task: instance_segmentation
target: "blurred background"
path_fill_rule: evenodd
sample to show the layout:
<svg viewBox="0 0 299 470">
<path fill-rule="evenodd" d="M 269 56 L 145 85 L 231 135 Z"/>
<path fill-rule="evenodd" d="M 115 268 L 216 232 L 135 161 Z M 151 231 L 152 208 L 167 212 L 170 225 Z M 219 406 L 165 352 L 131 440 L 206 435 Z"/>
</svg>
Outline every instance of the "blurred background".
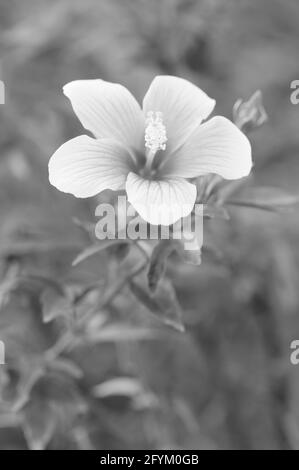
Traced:
<svg viewBox="0 0 299 470">
<path fill-rule="evenodd" d="M 88 235 L 73 218 L 93 222 L 96 200 L 80 201 L 49 186 L 47 164 L 54 151 L 66 140 L 83 133 L 80 125 L 61 89 L 64 84 L 75 79 L 100 78 L 125 85 L 141 100 L 153 77 L 158 74 L 178 75 L 192 81 L 217 100 L 216 113 L 231 118 L 233 105 L 238 98 L 246 99 L 261 88 L 269 121 L 250 135 L 254 158 L 254 184 L 278 187 L 298 195 L 299 159 L 299 107 L 290 103 L 290 82 L 299 78 L 299 4 L 297 0 L 54 0 L 0 0 L 0 78 L 6 85 L 6 104 L 0 106 L 0 274 L 0 339 L 6 346 L 6 365 L 0 367 L 0 449 L 299 449 L 299 367 L 290 363 L 290 342 L 299 338 L 299 258 L 298 209 L 278 213 L 252 209 L 232 208 L 230 220 L 216 219 L 205 223 L 205 241 L 217 247 L 219 256 L 203 256 L 202 266 L 191 266 L 170 259 L 168 271 L 181 306 L 186 332 L 180 333 L 162 325 L 137 304 L 125 287 L 109 306 L 100 310 L 78 334 L 77 343 L 70 348 L 58 342 L 63 332 L 94 303 L 100 285 L 107 291 L 107 271 L 111 283 L 119 269 L 119 255 L 109 250 L 72 268 L 72 260 L 88 242 Z"/>
</svg>

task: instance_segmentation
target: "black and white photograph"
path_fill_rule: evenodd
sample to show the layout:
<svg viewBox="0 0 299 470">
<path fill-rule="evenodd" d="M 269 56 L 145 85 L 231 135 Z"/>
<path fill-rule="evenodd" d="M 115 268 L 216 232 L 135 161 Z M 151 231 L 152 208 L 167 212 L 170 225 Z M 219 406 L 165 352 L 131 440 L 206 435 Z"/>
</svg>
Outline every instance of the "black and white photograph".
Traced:
<svg viewBox="0 0 299 470">
<path fill-rule="evenodd" d="M 148 465 L 205 465 L 217 451 L 299 451 L 299 0 L 0 0 L 0 451 L 92 451 L 93 464 L 138 468 Z"/>
</svg>

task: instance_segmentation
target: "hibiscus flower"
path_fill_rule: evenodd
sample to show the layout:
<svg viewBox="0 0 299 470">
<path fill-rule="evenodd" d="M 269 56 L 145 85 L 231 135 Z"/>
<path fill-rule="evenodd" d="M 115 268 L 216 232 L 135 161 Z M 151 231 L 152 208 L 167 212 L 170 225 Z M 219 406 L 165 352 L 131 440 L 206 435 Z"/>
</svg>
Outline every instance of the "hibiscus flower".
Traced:
<svg viewBox="0 0 299 470">
<path fill-rule="evenodd" d="M 151 84 L 144 98 L 142 109 L 128 90 L 123 86 L 98 79 L 73 81 L 64 87 L 64 93 L 70 100 L 74 110 L 85 129 L 91 132 L 95 138 L 84 135 L 75 138 L 65 143 L 54 153 L 49 162 L 49 179 L 51 184 L 61 191 L 72 194 L 79 198 L 91 197 L 107 189 L 116 191 L 125 190 L 129 202 L 144 220 L 155 225 L 169 225 L 191 213 L 196 199 L 196 186 L 192 182 L 197 177 L 208 174 L 216 174 L 229 180 L 245 177 L 250 173 L 252 165 L 251 146 L 246 136 L 230 121 L 224 117 L 218 116 L 204 122 L 214 109 L 215 101 L 199 88 L 188 81 L 181 78 L 169 76 L 157 76 Z"/>
</svg>

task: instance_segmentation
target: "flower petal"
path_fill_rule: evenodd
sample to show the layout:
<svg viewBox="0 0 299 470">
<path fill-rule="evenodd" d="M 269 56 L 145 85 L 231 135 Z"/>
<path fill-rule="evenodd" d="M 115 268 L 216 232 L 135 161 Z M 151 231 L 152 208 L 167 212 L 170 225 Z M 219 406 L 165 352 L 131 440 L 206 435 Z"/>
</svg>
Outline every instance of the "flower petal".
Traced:
<svg viewBox="0 0 299 470">
<path fill-rule="evenodd" d="M 133 167 L 133 161 L 126 149 L 117 142 L 110 139 L 106 139 L 96 140 L 84 135 L 75 138 L 65 143 L 54 153 L 49 162 L 49 179 L 50 183 L 62 192 L 70 193 L 77 197 L 82 198 L 93 196 L 106 189 L 118 190 L 124 188 L 127 175 Z"/>
<path fill-rule="evenodd" d="M 192 132 L 202 121 L 208 117 L 213 110 L 215 105 L 215 100 L 212 99 L 199 88 L 190 82 L 181 78 L 170 76 L 157 76 L 151 84 L 143 100 L 143 108 L 145 115 L 150 111 L 159 112 L 163 112 L 163 122 L 165 126 L 168 140 L 166 147 L 167 154 L 171 153 L 184 143 Z"/>
<path fill-rule="evenodd" d="M 238 179 L 247 176 L 250 172 L 252 167 L 251 146 L 249 141 L 243 132 L 242 132 L 230 121 L 224 117 L 216 116 L 207 122 L 199 126 L 191 136 L 184 146 L 179 149 L 175 154 L 168 158 L 161 170 L 161 175 L 168 175 L 171 177 L 180 177 L 191 178 L 211 173 L 215 173 L 228 180 Z"/>
<path fill-rule="evenodd" d="M 154 225 L 171 225 L 181 218 L 189 215 L 193 208 L 196 197 L 196 186 L 181 178 L 175 178 L 159 181 L 151 180 L 147 180 L 132 172 L 128 176 L 126 183 L 126 188 L 128 200 L 144 220 Z"/>
<path fill-rule="evenodd" d="M 71 82 L 64 86 L 63 90 L 65 95 L 70 99 L 74 110 L 82 124 L 86 129 L 90 131 L 98 138 L 112 138 L 123 143 L 128 147 L 132 147 L 140 150 L 144 140 L 144 118 L 140 106 L 133 96 L 126 88 L 119 84 L 110 83 L 100 79 L 94 80 L 80 80 Z"/>
</svg>

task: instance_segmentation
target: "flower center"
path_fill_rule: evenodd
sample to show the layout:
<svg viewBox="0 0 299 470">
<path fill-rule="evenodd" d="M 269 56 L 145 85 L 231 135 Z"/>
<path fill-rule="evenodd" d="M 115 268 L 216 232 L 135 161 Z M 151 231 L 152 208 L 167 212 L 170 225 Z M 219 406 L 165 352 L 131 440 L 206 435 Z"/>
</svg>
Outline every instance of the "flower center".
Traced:
<svg viewBox="0 0 299 470">
<path fill-rule="evenodd" d="M 162 112 L 158 112 L 148 111 L 146 118 L 145 141 L 145 147 L 149 149 L 151 154 L 155 155 L 158 150 L 165 150 L 166 148 L 167 137 L 166 134 L 166 128 L 163 122 L 163 116 Z"/>
</svg>

